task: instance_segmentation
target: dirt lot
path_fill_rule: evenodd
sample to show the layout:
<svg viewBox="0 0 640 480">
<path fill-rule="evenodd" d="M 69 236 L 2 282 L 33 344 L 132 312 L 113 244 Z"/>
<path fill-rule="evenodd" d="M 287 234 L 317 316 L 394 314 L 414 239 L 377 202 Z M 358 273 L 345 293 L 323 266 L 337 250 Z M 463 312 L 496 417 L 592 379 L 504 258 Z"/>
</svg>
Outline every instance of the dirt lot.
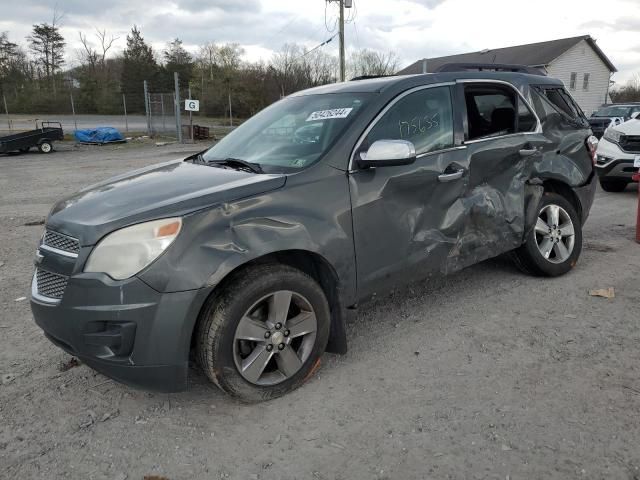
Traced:
<svg viewBox="0 0 640 480">
<path fill-rule="evenodd" d="M 171 395 L 147 393 L 116 384 L 83 365 L 62 371 L 71 358 L 49 343 L 32 320 L 28 300 L 33 254 L 42 226 L 25 226 L 44 218 L 54 200 L 82 186 L 126 170 L 182 155 L 199 147 L 165 146 L 73 148 L 62 146 L 57 154 L 0 157 L 0 376 L 0 478 L 142 479 L 146 475 L 161 475 L 170 479 L 372 479 L 493 478 L 497 479 L 572 478 L 640 479 L 640 246 L 633 241 L 636 194 L 632 188 L 621 194 L 599 193 L 585 232 L 585 250 L 574 273 L 552 280 L 523 276 L 503 259 L 492 260 L 452 276 L 425 281 L 361 307 L 356 321 L 348 326 L 351 351 L 345 356 L 326 355 L 321 371 L 300 390 L 270 403 L 248 406 L 236 403 L 213 387 L 194 368 L 189 391 Z M 590 297 L 588 289 L 615 287 L 615 299 Z"/>
</svg>

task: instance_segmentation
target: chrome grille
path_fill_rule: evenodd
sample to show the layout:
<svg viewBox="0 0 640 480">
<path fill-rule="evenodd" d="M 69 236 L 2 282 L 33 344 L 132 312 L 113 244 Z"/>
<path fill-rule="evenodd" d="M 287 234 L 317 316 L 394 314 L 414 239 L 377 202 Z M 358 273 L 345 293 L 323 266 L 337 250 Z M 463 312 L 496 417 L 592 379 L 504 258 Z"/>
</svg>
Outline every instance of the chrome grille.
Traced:
<svg viewBox="0 0 640 480">
<path fill-rule="evenodd" d="M 75 254 L 78 254 L 80 248 L 78 239 L 73 238 L 50 230 L 46 230 L 43 239 L 43 244 L 50 247 L 67 252 Z"/>
<path fill-rule="evenodd" d="M 54 299 L 61 299 L 64 293 L 67 283 L 68 277 L 52 273 L 44 270 L 38 269 L 36 273 L 36 279 L 37 293 L 42 296 Z"/>
</svg>

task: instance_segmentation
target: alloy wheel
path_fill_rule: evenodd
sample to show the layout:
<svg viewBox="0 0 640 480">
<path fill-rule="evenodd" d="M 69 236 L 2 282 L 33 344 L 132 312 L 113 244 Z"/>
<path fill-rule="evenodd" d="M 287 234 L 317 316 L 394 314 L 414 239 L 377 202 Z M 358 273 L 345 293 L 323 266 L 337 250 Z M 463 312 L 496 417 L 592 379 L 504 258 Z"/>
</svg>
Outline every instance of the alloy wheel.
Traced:
<svg viewBox="0 0 640 480">
<path fill-rule="evenodd" d="M 558 264 L 564 262 L 571 256 L 575 243 L 575 235 L 573 223 L 568 213 L 561 206 L 550 204 L 542 208 L 538 216 L 534 231 L 537 246 L 539 251 L 545 259 L 552 263 Z"/>
<path fill-rule="evenodd" d="M 284 290 L 272 293 L 260 299 L 249 308 L 242 317 L 235 331 L 233 350 L 235 365 L 242 377 L 252 384 L 267 386 L 279 384 L 297 373 L 311 354 L 315 343 L 317 328 L 317 320 L 316 315 L 309 301 L 299 293 Z"/>
</svg>

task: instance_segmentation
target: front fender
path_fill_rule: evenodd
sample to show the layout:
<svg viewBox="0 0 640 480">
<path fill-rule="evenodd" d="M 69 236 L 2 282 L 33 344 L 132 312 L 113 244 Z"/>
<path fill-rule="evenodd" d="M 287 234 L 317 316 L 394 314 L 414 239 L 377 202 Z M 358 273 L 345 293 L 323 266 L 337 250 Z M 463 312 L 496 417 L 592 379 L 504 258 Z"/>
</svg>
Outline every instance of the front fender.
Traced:
<svg viewBox="0 0 640 480">
<path fill-rule="evenodd" d="M 153 264 L 138 276 L 158 292 L 174 292 L 216 286 L 231 272 L 242 265 L 265 255 L 290 250 L 308 251 L 323 257 L 338 275 L 341 299 L 347 306 L 355 302 L 355 261 L 349 196 L 346 175 L 330 167 L 320 166 L 315 171 L 302 173 L 288 178 L 286 186 L 279 190 L 219 205 L 213 208 L 184 217 L 182 232 L 174 244 Z"/>
</svg>

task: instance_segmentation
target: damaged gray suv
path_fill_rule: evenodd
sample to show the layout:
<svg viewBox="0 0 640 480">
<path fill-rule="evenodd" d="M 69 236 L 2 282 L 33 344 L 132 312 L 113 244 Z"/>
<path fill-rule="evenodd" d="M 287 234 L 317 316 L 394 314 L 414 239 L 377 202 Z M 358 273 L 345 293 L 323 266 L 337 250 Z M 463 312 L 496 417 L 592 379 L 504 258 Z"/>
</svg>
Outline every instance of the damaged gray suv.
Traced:
<svg viewBox="0 0 640 480">
<path fill-rule="evenodd" d="M 57 203 L 50 212 L 36 256 L 31 298 L 34 319 L 52 342 L 100 372 L 125 383 L 152 390 L 177 391 L 186 388 L 191 353 L 214 384 L 244 401 L 267 400 L 297 388 L 315 372 L 324 351 L 346 352 L 345 324 L 363 299 L 436 272 L 448 274 L 508 251 L 520 268 L 534 275 L 557 276 L 574 268 L 582 248 L 582 228 L 594 199 L 594 143 L 587 119 L 558 80 L 514 68 L 478 71 L 450 66 L 435 74 L 366 79 L 330 85 L 296 93 L 263 110 L 208 150 L 185 159 L 158 164 L 93 185 Z"/>
</svg>

